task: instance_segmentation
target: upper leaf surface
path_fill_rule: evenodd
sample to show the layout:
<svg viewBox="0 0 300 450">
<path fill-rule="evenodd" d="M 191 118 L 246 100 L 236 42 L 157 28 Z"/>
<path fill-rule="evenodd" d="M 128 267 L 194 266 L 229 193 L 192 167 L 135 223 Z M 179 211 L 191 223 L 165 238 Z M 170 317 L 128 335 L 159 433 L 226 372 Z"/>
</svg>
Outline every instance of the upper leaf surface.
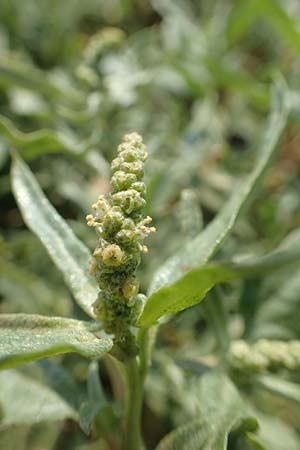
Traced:
<svg viewBox="0 0 300 450">
<path fill-rule="evenodd" d="M 0 395 L 0 404 L 2 415 L 0 422 L 0 430 L 13 425 L 28 424 L 38 423 L 42 421 L 52 421 L 63 420 L 67 418 L 77 419 L 77 413 L 58 395 L 48 387 L 20 373 L 16 370 L 8 370 L 10 371 L 0 373 L 0 382 L 1 386 Z"/>
<path fill-rule="evenodd" d="M 282 132 L 286 124 L 288 113 L 288 105 L 286 88 L 281 83 L 276 85 L 273 94 L 273 104 L 272 111 L 267 129 L 261 143 L 257 162 L 251 174 L 242 182 L 237 186 L 232 195 L 221 211 L 211 223 L 194 239 L 188 243 L 173 256 L 168 259 L 156 272 L 151 283 L 149 291 L 150 295 L 164 286 L 172 284 L 180 278 L 186 272 L 200 265 L 204 264 L 210 259 L 230 233 L 243 208 L 252 195 L 261 180 L 268 165 L 276 150 L 277 145 Z"/>
<path fill-rule="evenodd" d="M 226 450 L 229 432 L 236 426 L 243 422 L 243 431 L 247 431 L 248 429 L 255 430 L 257 426 L 256 420 L 252 417 L 249 417 L 249 412 L 247 407 L 232 383 L 226 376 L 214 373 L 210 373 L 202 376 L 200 381 L 199 390 L 196 394 L 199 399 L 200 410 L 198 414 L 198 418 L 186 425 L 181 426 L 165 437 L 159 444 L 155 450 Z"/>
<path fill-rule="evenodd" d="M 198 303 L 205 297 L 206 293 L 210 290 L 217 284 L 240 278 L 246 278 L 271 272 L 300 260 L 300 241 L 298 242 L 293 242 L 292 248 L 273 252 L 267 255 L 255 259 L 251 261 L 237 264 L 229 263 L 204 265 L 189 272 L 175 283 L 170 286 L 165 287 L 154 293 L 148 300 L 142 315 L 139 321 L 139 325 L 147 327 L 155 323 L 157 319 L 164 315 L 181 311 Z"/>
<path fill-rule="evenodd" d="M 89 326 L 88 322 L 56 317 L 49 317 L 36 315 L 16 314 L 2 314 L 0 317 L 0 369 L 5 369 L 13 367 L 42 358 L 70 352 L 75 352 L 85 357 L 90 358 L 100 357 L 111 349 L 112 345 L 112 341 L 109 337 L 99 338 L 89 331 Z"/>
<path fill-rule="evenodd" d="M 50 256 L 58 268 L 63 274 L 66 283 L 72 292 L 79 306 L 90 316 L 94 318 L 95 316 L 93 312 L 92 305 L 96 299 L 99 290 L 94 279 L 89 274 L 88 267 L 91 256 L 89 251 L 81 241 L 76 237 L 71 229 L 64 220 L 57 212 L 44 195 L 37 181 L 28 167 L 18 156 L 15 155 L 12 168 L 12 185 L 14 194 L 17 202 L 22 213 L 23 218 L 28 227 L 36 234 L 48 251 Z"/>
</svg>

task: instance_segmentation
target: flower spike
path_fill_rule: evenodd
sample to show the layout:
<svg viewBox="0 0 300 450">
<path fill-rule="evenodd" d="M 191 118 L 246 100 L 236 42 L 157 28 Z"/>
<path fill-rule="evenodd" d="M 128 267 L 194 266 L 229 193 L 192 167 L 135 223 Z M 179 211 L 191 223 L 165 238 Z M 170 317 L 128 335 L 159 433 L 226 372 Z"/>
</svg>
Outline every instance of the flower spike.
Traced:
<svg viewBox="0 0 300 450">
<path fill-rule="evenodd" d="M 96 278 L 101 290 L 94 305 L 94 310 L 97 316 L 103 323 L 105 331 L 114 335 L 116 344 L 127 353 L 134 353 L 134 338 L 129 328 L 136 323 L 143 308 L 146 296 L 139 294 L 139 284 L 135 274 L 140 263 L 141 253 L 148 253 L 148 248 L 141 242 L 149 235 L 155 232 L 155 228 L 147 226 L 153 221 L 149 216 L 145 217 L 143 211 L 146 203 L 145 199 L 146 189 L 145 183 L 142 181 L 144 173 L 144 163 L 147 157 L 146 148 L 140 135 L 135 132 L 124 136 L 123 141 L 118 147 L 118 154 L 111 164 L 112 175 L 111 182 L 112 190 L 107 197 L 100 195 L 92 207 L 94 215 L 88 214 L 86 218 L 88 226 L 94 227 L 100 239 L 93 254 L 94 258 L 91 265 L 90 271 Z"/>
</svg>

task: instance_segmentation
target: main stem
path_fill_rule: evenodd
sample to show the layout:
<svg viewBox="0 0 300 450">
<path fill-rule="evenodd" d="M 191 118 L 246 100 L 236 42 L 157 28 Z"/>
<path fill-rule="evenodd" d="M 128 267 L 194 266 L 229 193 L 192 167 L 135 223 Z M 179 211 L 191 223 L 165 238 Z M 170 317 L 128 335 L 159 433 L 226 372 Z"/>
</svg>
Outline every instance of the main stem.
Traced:
<svg viewBox="0 0 300 450">
<path fill-rule="evenodd" d="M 143 398 L 144 378 L 140 370 L 138 362 L 136 358 L 130 358 L 125 364 L 127 377 L 128 395 L 125 416 L 123 450 L 143 450 L 145 449 L 142 438 L 141 431 L 141 418 Z"/>
</svg>

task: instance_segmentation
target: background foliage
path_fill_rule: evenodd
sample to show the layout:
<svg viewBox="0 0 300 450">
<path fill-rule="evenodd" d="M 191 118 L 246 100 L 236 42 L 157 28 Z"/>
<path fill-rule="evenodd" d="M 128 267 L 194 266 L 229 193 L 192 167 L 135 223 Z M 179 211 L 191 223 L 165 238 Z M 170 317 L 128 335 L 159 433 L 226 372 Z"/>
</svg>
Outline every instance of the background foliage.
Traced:
<svg viewBox="0 0 300 450">
<path fill-rule="evenodd" d="M 271 87 L 281 72 L 288 84 L 291 112 L 278 154 L 251 206 L 238 222 L 226 243 L 215 255 L 215 268 L 221 259 L 233 259 L 237 262 L 272 251 L 285 239 L 284 247 L 299 247 L 300 206 L 299 95 L 300 3 L 296 0 L 183 1 L 165 0 L 94 0 L 61 2 L 50 0 L 2 0 L 0 11 L 0 199 L 1 203 L 0 278 L 0 313 L 14 312 L 88 319 L 74 301 L 60 274 L 37 238 L 26 228 L 13 196 L 10 181 L 10 150 L 16 148 L 31 168 L 48 198 L 81 240 L 91 249 L 95 246 L 94 233 L 85 225 L 84 217 L 98 194 L 109 191 L 109 164 L 123 133 L 134 130 L 142 134 L 149 150 L 147 168 L 148 208 L 157 229 L 140 271 L 143 291 L 147 290 L 153 273 L 215 217 L 233 190 L 238 191 L 238 179 L 249 173 L 264 149 L 262 135 L 268 144 L 281 130 L 280 121 L 268 123 L 267 117 L 271 108 Z M 298 450 L 300 446 L 299 372 L 283 370 L 280 375 L 248 377 L 238 372 L 209 377 L 208 373 L 226 351 L 232 339 L 244 339 L 251 343 L 261 338 L 289 340 L 300 338 L 300 265 L 296 263 L 268 276 L 235 281 L 214 288 L 202 303 L 166 319 L 157 337 L 158 346 L 147 382 L 143 426 L 148 448 L 154 448 L 165 434 L 184 423 L 177 436 L 171 435 L 159 444 L 158 449 L 226 448 L 227 435 L 230 430 L 228 449 Z M 110 400 L 120 388 L 109 359 L 100 360 L 100 367 L 75 355 L 67 355 L 1 372 L 0 413 L 0 450 L 108 449 L 106 437 L 118 426 L 119 410 Z M 210 417 L 224 438 L 216 443 L 210 433 Z M 46 230 L 53 218 L 50 212 L 39 219 Z M 257 426 L 252 416 L 259 418 L 260 430 L 254 433 Z M 220 407 L 218 419 L 210 412 Z M 110 448 L 116 448 L 110 436 Z M 247 433 L 238 432 L 244 426 Z"/>
</svg>

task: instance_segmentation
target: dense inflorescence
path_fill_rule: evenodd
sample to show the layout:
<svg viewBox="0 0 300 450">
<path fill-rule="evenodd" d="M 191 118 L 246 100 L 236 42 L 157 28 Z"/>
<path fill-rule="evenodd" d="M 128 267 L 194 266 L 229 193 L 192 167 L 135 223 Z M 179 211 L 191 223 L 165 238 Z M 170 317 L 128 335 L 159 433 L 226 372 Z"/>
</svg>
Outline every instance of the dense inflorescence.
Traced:
<svg viewBox="0 0 300 450">
<path fill-rule="evenodd" d="M 139 293 L 139 283 L 136 277 L 136 271 L 140 263 L 141 253 L 146 253 L 149 249 L 142 243 L 144 238 L 155 231 L 154 227 L 148 227 L 152 220 L 149 216 L 145 217 L 143 211 L 146 203 L 145 198 L 146 189 L 145 184 L 142 180 L 144 173 L 144 163 L 147 157 L 146 149 L 141 137 L 136 132 L 124 136 L 123 141 L 118 148 L 118 154 L 111 164 L 112 175 L 111 182 L 112 190 L 107 197 L 100 195 L 96 203 L 92 205 L 95 215 L 87 215 L 87 225 L 94 227 L 99 237 L 98 244 L 93 254 L 94 258 L 91 265 L 91 271 L 96 277 L 100 290 L 98 298 L 94 305 L 94 311 L 103 324 L 106 332 L 114 334 L 116 343 L 119 347 L 128 353 L 134 346 L 134 340 L 130 330 L 131 326 L 135 324 L 143 308 L 145 296 Z"/>
<path fill-rule="evenodd" d="M 270 340 L 262 339 L 253 344 L 249 344 L 243 340 L 234 341 L 231 346 L 228 359 L 231 366 L 235 369 L 256 372 L 263 372 L 283 369 L 299 371 L 300 369 L 300 341 L 293 340 L 285 342 L 286 341 Z"/>
</svg>

